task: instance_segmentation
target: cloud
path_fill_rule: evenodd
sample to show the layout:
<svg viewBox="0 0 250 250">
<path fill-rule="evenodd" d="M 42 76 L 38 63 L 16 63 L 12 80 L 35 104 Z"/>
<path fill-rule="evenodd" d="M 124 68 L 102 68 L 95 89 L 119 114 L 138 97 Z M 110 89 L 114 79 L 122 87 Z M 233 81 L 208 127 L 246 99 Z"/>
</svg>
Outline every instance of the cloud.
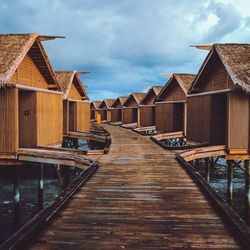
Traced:
<svg viewBox="0 0 250 250">
<path fill-rule="evenodd" d="M 2 33 L 21 33 L 37 31 L 42 34 L 65 35 L 67 39 L 59 39 L 54 41 L 44 42 L 49 56 L 55 69 L 62 70 L 72 69 L 90 71 L 91 74 L 82 76 L 82 80 L 88 85 L 88 91 L 91 99 L 102 99 L 144 90 L 146 86 L 164 84 L 167 80 L 160 74 L 176 72 L 188 72 L 193 73 L 197 72 L 200 65 L 205 56 L 204 52 L 189 48 L 190 44 L 221 42 L 232 42 L 236 41 L 249 42 L 247 34 L 249 30 L 249 18 L 243 10 L 247 4 L 239 4 L 239 0 L 235 4 L 230 0 L 219 1 L 211 0 L 184 0 L 180 1 L 170 0 L 126 0 L 122 1 L 112 0 L 74 0 L 70 1 L 64 0 L 1 0 L 0 5 L 0 28 Z M 241 3 L 248 1 L 240 0 Z"/>
</svg>

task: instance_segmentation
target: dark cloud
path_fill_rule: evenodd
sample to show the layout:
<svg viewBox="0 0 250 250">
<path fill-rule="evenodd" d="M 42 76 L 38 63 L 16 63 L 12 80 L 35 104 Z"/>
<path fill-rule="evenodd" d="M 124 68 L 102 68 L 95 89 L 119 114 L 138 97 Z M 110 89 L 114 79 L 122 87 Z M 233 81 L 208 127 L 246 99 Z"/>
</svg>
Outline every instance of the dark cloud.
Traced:
<svg viewBox="0 0 250 250">
<path fill-rule="evenodd" d="M 147 86 L 160 83 L 164 84 L 167 80 L 160 74 L 175 72 L 196 72 L 205 55 L 189 47 L 189 45 L 203 42 L 226 41 L 225 37 L 231 40 L 230 34 L 240 30 L 239 27 L 243 19 L 234 7 L 221 1 L 199 0 L 159 0 L 155 1 L 149 0 L 126 0 L 122 1 L 112 0 L 35 0 L 31 1 L 25 0 L 1 0 L 0 5 L 0 28 L 2 33 L 38 32 L 44 34 L 65 35 L 67 38 L 44 43 L 54 67 L 61 70 L 68 69 L 73 69 L 93 72 L 91 74 L 82 76 L 82 80 L 88 85 L 88 92 L 93 99 L 99 98 L 112 97 L 129 93 L 133 91 L 142 91 Z M 217 16 L 217 23 L 204 23 L 204 20 L 208 20 L 210 15 Z M 244 28 L 248 27 L 246 20 Z"/>
</svg>

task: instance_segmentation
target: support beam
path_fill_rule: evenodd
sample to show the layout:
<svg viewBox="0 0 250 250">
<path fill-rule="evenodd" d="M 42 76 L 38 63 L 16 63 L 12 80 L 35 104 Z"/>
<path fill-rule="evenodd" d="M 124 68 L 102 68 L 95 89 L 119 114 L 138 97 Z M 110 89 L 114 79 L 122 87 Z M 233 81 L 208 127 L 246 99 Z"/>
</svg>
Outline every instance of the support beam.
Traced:
<svg viewBox="0 0 250 250">
<path fill-rule="evenodd" d="M 67 187 L 70 183 L 70 170 L 68 166 L 61 166 L 63 170 L 63 179 L 64 177 L 63 184 L 63 189 Z"/>
<path fill-rule="evenodd" d="M 230 205 L 232 205 L 233 197 L 233 160 L 227 160 L 227 200 Z"/>
<path fill-rule="evenodd" d="M 38 170 L 38 179 L 37 196 L 37 203 L 38 211 L 42 210 L 43 208 L 43 191 L 44 187 L 43 178 L 43 163 L 41 163 L 40 165 L 39 163 Z"/>
<path fill-rule="evenodd" d="M 247 224 L 250 225 L 250 173 L 249 160 L 245 160 L 244 162 L 245 172 L 245 215 Z"/>
<path fill-rule="evenodd" d="M 14 178 L 13 179 L 13 203 L 14 207 L 13 208 L 14 224 L 18 229 L 20 225 L 20 198 L 19 181 L 19 167 L 13 167 Z"/>
</svg>

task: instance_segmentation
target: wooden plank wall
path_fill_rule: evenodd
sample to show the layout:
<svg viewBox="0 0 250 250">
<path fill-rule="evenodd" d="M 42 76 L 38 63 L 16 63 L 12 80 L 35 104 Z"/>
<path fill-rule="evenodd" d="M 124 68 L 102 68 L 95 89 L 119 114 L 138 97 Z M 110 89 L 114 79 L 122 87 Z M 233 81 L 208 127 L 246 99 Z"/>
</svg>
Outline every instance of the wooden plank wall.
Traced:
<svg viewBox="0 0 250 250">
<path fill-rule="evenodd" d="M 77 102 L 76 105 L 76 128 L 78 132 L 80 132 L 89 131 L 90 125 L 90 103 L 88 102 Z"/>
<path fill-rule="evenodd" d="M 76 131 L 76 103 L 73 101 L 69 101 L 69 115 L 68 113 L 69 119 L 69 131 Z"/>
<path fill-rule="evenodd" d="M 133 119 L 133 108 L 125 108 L 123 109 L 122 122 L 123 124 L 127 124 L 132 123 Z"/>
<path fill-rule="evenodd" d="M 122 121 L 122 109 L 111 109 L 111 122 L 118 122 Z"/>
<path fill-rule="evenodd" d="M 11 89 L 0 89 L 0 152 L 7 153 L 12 153 L 17 152 L 18 146 L 18 90 L 13 88 Z"/>
<path fill-rule="evenodd" d="M 47 83 L 45 79 L 34 62 L 31 57 L 27 54 L 13 75 L 10 81 L 12 83 L 16 83 L 24 85 L 27 85 L 35 87 L 48 89 L 48 87 Z"/>
<path fill-rule="evenodd" d="M 219 58 L 219 56 L 215 53 L 207 64 L 206 69 L 202 74 L 198 83 L 197 82 L 197 87 L 199 87 L 199 91 L 202 92 L 212 91 L 225 89 L 232 88 L 234 85 L 231 79 L 224 66 Z"/>
<path fill-rule="evenodd" d="M 154 126 L 155 124 L 155 106 L 141 106 L 140 109 L 140 125 L 141 127 Z"/>
<path fill-rule="evenodd" d="M 106 113 L 107 111 L 107 121 L 110 122 L 111 120 L 111 110 L 107 110 Z"/>
<path fill-rule="evenodd" d="M 36 147 L 37 143 L 37 122 L 36 101 L 36 92 L 32 91 L 19 91 L 18 97 L 19 99 L 18 103 L 19 105 L 19 147 L 23 148 L 28 147 Z"/>
<path fill-rule="evenodd" d="M 66 135 L 68 134 L 69 128 L 69 102 L 66 100 L 64 100 L 63 103 L 63 134 Z"/>
<path fill-rule="evenodd" d="M 228 96 L 228 148 L 233 149 L 248 149 L 249 147 L 249 96 L 244 93 L 229 93 Z"/>
<path fill-rule="evenodd" d="M 184 101 L 186 100 L 186 96 L 182 89 L 175 79 L 174 79 L 166 89 L 166 93 L 162 93 L 164 94 L 164 101 L 180 101 L 180 100 Z"/>
<path fill-rule="evenodd" d="M 82 97 L 81 96 L 74 83 L 71 85 L 71 87 L 68 95 L 68 99 L 81 100 Z"/>
<path fill-rule="evenodd" d="M 63 106 L 62 95 L 54 94 L 50 93 L 36 92 L 37 104 L 37 145 L 49 145 L 59 143 L 61 143 L 63 138 Z"/>
<path fill-rule="evenodd" d="M 156 129 L 157 131 L 166 132 L 173 132 L 173 111 L 173 106 L 172 104 L 162 103 L 157 103 L 156 106 L 155 116 L 156 118 Z"/>
<path fill-rule="evenodd" d="M 187 109 L 187 139 L 197 142 L 210 142 L 211 138 L 211 96 L 197 96 L 195 97 L 190 97 L 188 98 Z"/>
</svg>

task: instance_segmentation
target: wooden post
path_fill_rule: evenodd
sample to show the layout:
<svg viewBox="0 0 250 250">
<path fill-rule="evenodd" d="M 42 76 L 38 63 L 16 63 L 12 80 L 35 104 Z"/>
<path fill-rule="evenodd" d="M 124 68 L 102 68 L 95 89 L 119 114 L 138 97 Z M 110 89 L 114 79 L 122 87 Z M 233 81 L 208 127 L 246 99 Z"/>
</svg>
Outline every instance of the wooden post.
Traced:
<svg viewBox="0 0 250 250">
<path fill-rule="evenodd" d="M 232 204 L 233 198 L 233 161 L 231 160 L 227 160 L 227 200 L 230 205 Z"/>
<path fill-rule="evenodd" d="M 70 170 L 68 166 L 61 166 L 63 169 L 63 177 L 64 175 L 63 180 L 64 178 L 63 185 L 63 189 L 67 187 L 70 183 Z"/>
<path fill-rule="evenodd" d="M 245 216 L 247 224 L 250 225 L 250 173 L 249 160 L 245 160 L 244 162 L 245 170 Z"/>
<path fill-rule="evenodd" d="M 209 158 L 205 158 L 205 178 L 208 183 L 209 183 L 210 179 L 210 169 Z"/>
<path fill-rule="evenodd" d="M 43 208 L 43 163 L 41 163 L 40 165 L 39 163 L 38 170 L 38 182 L 37 197 L 38 211 L 42 210 Z"/>
<path fill-rule="evenodd" d="M 14 172 L 13 185 L 13 199 L 14 205 L 13 209 L 14 209 L 13 213 L 14 217 L 14 225 L 17 227 L 19 227 L 20 223 L 20 198 L 19 181 L 19 168 L 18 166 L 13 168 Z"/>
</svg>

